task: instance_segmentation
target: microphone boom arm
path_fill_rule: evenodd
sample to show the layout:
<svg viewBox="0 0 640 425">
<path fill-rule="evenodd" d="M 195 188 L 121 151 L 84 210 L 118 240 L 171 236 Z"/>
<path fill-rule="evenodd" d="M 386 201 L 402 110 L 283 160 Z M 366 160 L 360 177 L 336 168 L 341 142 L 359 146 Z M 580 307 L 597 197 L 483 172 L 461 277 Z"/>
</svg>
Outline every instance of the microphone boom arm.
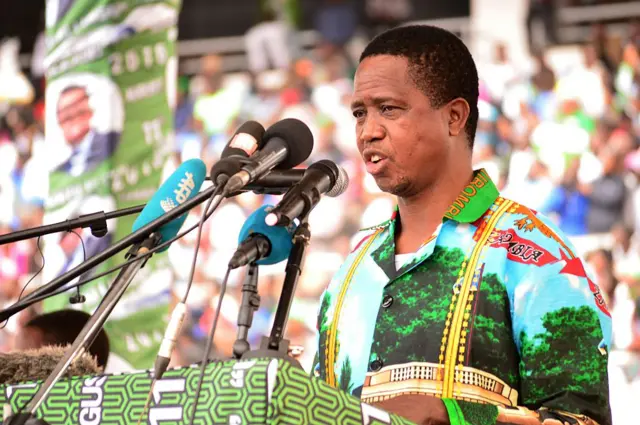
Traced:
<svg viewBox="0 0 640 425">
<path fill-rule="evenodd" d="M 18 231 L 10 233 L 4 235 L 0 235 L 0 245 L 2 245 L 36 237 L 38 237 L 53 233 L 68 231 L 78 228 L 91 228 L 92 235 L 96 237 L 104 237 L 107 233 L 107 227 L 106 222 L 107 220 L 138 213 L 144 208 L 143 204 L 106 213 L 103 211 L 82 215 L 74 219 L 69 219 L 61 222 Z"/>
</svg>

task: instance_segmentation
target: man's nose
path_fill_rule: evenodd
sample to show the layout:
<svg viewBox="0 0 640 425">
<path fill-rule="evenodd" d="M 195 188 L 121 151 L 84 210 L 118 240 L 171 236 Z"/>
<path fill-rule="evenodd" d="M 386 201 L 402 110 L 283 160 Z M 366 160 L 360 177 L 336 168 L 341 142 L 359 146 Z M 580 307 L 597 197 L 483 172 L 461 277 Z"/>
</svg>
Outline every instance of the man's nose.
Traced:
<svg viewBox="0 0 640 425">
<path fill-rule="evenodd" d="M 375 141 L 380 140 L 384 138 L 384 128 L 380 124 L 376 118 L 370 115 L 366 117 L 366 118 L 360 129 L 359 139 L 360 143 L 365 144 L 371 143 Z"/>
</svg>

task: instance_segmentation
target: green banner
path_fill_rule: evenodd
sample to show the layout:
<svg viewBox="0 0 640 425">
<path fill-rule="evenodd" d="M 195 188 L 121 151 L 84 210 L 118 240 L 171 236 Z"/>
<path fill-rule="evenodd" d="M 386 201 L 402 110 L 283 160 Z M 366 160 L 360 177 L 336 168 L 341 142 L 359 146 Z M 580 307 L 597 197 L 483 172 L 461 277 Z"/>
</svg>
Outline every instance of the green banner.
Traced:
<svg viewBox="0 0 640 425">
<path fill-rule="evenodd" d="M 50 177 L 45 222 L 50 223 L 98 211 L 110 211 L 147 202 L 159 186 L 172 147 L 173 107 L 175 103 L 177 64 L 176 52 L 177 24 L 180 1 L 126 0 L 46 0 L 47 45 L 46 141 L 56 148 L 50 160 Z M 106 325 L 112 351 L 136 369 L 151 367 L 166 323 L 172 274 L 165 254 L 154 257 L 138 274 Z M 85 245 L 72 232 L 47 238 L 47 259 L 45 282 L 61 274 L 130 233 L 135 215 L 108 222 L 108 235 L 99 238 L 92 236 L 90 229 L 77 230 Z M 87 300 L 83 305 L 74 305 L 92 313 L 116 275 L 112 274 L 82 288 Z M 69 307 L 69 293 L 44 302 L 46 311 Z M 124 261 L 124 252 L 80 278 L 84 278 Z"/>
<path fill-rule="evenodd" d="M 354 397 L 315 378 L 310 377 L 301 369 L 286 361 L 274 359 L 251 359 L 253 360 L 214 362 L 207 365 L 203 380 L 202 390 L 196 404 L 195 394 L 200 372 L 198 368 L 190 367 L 167 371 L 161 380 L 155 381 L 147 409 L 144 404 L 151 389 L 151 375 L 146 373 L 71 378 L 58 382 L 36 412 L 36 416 L 45 420 L 52 425 L 120 425 L 129 424 L 176 425 L 190 423 L 195 407 L 195 424 L 204 425 L 227 424 L 284 424 L 411 425 L 410 421 L 367 404 Z M 10 405 L 12 414 L 23 407 L 37 391 L 39 385 L 33 382 L 14 385 L 0 385 L 0 405 Z"/>
</svg>

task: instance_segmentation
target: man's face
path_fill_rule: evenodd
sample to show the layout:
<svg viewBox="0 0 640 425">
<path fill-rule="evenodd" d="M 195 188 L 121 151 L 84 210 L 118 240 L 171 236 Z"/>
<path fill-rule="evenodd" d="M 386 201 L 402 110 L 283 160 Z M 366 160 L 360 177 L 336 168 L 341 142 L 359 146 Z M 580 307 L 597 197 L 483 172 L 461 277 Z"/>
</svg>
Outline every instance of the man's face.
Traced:
<svg viewBox="0 0 640 425">
<path fill-rule="evenodd" d="M 352 101 L 352 111 L 357 120 L 356 127 L 357 143 L 368 172 L 373 176 L 381 190 L 402 197 L 417 195 L 432 183 L 442 167 L 446 166 L 447 156 L 450 144 L 448 114 L 445 107 L 437 110 L 433 109 L 427 96 L 415 86 L 408 73 L 408 62 L 405 58 L 386 55 L 380 55 L 367 58 L 361 62 L 356 73 L 354 95 Z"/>
<path fill-rule="evenodd" d="M 72 145 L 80 143 L 90 130 L 90 123 L 93 113 L 89 105 L 89 99 L 85 90 L 79 88 L 65 92 L 60 96 L 57 107 L 57 112 L 58 122 L 63 132 L 65 140 Z"/>
</svg>

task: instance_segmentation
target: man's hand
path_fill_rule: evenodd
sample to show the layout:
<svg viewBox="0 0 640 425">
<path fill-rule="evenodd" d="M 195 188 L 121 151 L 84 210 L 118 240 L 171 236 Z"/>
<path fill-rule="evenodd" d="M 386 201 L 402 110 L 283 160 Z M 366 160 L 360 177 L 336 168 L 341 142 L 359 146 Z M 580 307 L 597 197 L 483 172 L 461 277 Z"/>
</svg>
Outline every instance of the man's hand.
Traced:
<svg viewBox="0 0 640 425">
<path fill-rule="evenodd" d="M 448 425 L 450 424 L 446 408 L 442 400 L 438 398 L 425 395 L 402 395 L 383 401 L 371 404 L 374 406 L 386 411 L 403 417 L 419 425 Z"/>
<path fill-rule="evenodd" d="M 450 425 L 448 414 L 445 406 L 442 400 L 435 397 L 424 395 L 403 395 L 372 404 L 374 406 L 386 411 L 403 417 L 413 422 L 418 425 Z M 571 425 L 570 423 L 561 421 L 554 419 L 546 419 L 542 421 L 538 413 L 522 407 L 515 409 L 500 408 L 499 406 L 498 411 L 497 423 L 503 423 L 513 425 Z"/>
<path fill-rule="evenodd" d="M 502 408 L 498 407 L 497 423 L 506 423 L 516 425 L 572 425 L 567 422 L 563 422 L 556 419 L 546 419 L 542 421 L 538 413 L 522 407 L 517 408 L 519 409 L 512 409 Z"/>
</svg>

